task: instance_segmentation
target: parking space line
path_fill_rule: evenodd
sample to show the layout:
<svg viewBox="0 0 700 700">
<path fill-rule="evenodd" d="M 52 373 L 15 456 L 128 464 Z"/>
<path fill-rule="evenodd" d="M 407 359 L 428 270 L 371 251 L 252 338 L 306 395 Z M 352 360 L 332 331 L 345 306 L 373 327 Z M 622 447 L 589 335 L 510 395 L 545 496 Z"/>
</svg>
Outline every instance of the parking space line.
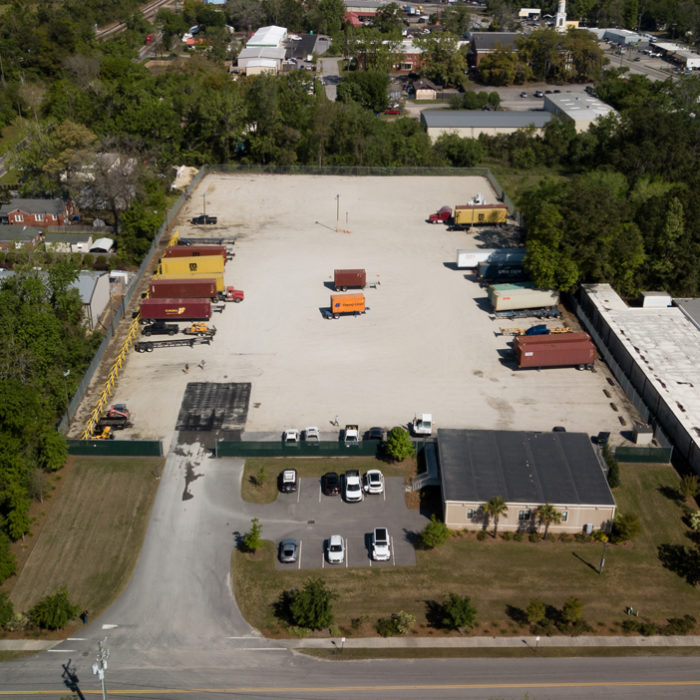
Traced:
<svg viewBox="0 0 700 700">
<path fill-rule="evenodd" d="M 320 505 L 322 498 L 322 489 L 321 485 L 319 485 L 319 488 L 318 501 Z"/>
<path fill-rule="evenodd" d="M 302 540 L 299 540 L 299 544 L 298 561 L 298 567 L 296 568 L 300 569 L 301 568 L 302 548 Z"/>
<path fill-rule="evenodd" d="M 300 501 L 300 493 L 301 489 L 302 481 L 303 480 L 299 479 L 297 493 L 297 503 L 301 502 Z"/>
<path fill-rule="evenodd" d="M 348 568 L 349 555 L 349 551 L 347 538 L 344 539 L 345 545 L 345 567 Z"/>
<path fill-rule="evenodd" d="M 391 543 L 392 563 L 393 566 L 396 566 L 395 557 L 395 552 L 393 536 L 391 536 L 390 539 Z"/>
</svg>

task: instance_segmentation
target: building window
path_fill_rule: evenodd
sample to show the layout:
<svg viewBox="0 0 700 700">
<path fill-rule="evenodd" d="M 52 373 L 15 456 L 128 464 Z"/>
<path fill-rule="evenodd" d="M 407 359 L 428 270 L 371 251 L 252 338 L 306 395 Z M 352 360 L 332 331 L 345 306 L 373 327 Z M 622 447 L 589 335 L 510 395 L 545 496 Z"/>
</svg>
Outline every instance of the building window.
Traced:
<svg viewBox="0 0 700 700">
<path fill-rule="evenodd" d="M 20 223 L 24 221 L 24 218 L 22 214 L 15 214 L 14 217 L 14 221 L 18 223 Z"/>
<path fill-rule="evenodd" d="M 562 511 L 561 516 L 561 522 L 567 522 L 568 518 L 568 511 Z"/>
<path fill-rule="evenodd" d="M 529 521 L 531 518 L 531 511 L 532 510 L 529 509 L 525 510 L 520 510 L 518 514 L 518 520 L 521 522 L 525 521 Z"/>
<path fill-rule="evenodd" d="M 34 216 L 36 222 L 42 222 L 43 220 L 43 214 L 38 213 L 40 214 L 35 214 L 35 218 Z"/>
<path fill-rule="evenodd" d="M 474 516 L 474 509 L 470 508 L 468 509 L 467 510 L 467 519 L 471 520 Z"/>
</svg>

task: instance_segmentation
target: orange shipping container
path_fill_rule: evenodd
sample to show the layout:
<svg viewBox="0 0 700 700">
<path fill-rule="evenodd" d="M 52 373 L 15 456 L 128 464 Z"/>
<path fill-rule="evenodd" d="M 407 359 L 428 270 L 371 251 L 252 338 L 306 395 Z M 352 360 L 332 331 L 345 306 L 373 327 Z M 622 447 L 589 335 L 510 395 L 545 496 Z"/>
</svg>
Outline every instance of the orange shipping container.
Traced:
<svg viewBox="0 0 700 700">
<path fill-rule="evenodd" d="M 366 309 L 364 293 L 355 293 L 353 294 L 341 294 L 331 295 L 330 302 L 330 309 L 333 316 L 336 317 L 341 314 L 354 313 L 364 313 Z"/>
</svg>

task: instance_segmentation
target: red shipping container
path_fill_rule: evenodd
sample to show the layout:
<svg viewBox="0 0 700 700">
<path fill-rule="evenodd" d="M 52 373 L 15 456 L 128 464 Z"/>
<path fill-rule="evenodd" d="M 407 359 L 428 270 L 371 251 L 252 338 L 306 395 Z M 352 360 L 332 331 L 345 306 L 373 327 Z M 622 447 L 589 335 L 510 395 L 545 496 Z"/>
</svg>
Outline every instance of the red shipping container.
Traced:
<svg viewBox="0 0 700 700">
<path fill-rule="evenodd" d="M 213 299 L 217 298 L 216 279 L 195 279 L 183 278 L 181 279 L 164 279 L 152 280 L 149 285 L 148 292 L 149 298 L 206 298 Z"/>
<path fill-rule="evenodd" d="M 571 333 L 558 335 L 517 336 L 514 342 L 514 349 L 519 367 L 523 368 L 534 367 L 546 367 L 567 366 L 592 367 L 595 360 L 595 346 L 587 333 Z"/>
<path fill-rule="evenodd" d="M 145 299 L 141 301 L 140 312 L 143 321 L 165 321 L 169 320 L 182 321 L 204 321 L 209 320 L 211 313 L 211 303 L 209 299 L 196 299 L 178 298 L 158 299 Z"/>
<path fill-rule="evenodd" d="M 221 255 L 226 263 L 227 257 L 227 251 L 225 246 L 221 245 L 178 245 L 174 246 L 168 246 L 165 250 L 163 257 L 192 257 L 216 255 Z"/>
<path fill-rule="evenodd" d="M 366 285 L 366 271 L 363 269 L 336 269 L 334 272 L 334 287 L 336 291 L 344 291 L 349 288 L 364 288 Z"/>
</svg>

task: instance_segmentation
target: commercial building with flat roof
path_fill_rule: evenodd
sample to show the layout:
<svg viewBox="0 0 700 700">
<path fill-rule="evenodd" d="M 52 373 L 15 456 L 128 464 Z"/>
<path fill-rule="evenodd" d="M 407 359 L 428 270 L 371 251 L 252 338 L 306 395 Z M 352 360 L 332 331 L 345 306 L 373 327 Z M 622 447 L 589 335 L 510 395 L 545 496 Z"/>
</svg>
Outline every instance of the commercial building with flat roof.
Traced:
<svg viewBox="0 0 700 700">
<path fill-rule="evenodd" d="M 572 121 L 578 133 L 587 131 L 591 124 L 600 118 L 617 113 L 613 108 L 595 97 L 586 93 L 570 92 L 563 92 L 544 96 L 544 110 L 561 116 L 565 119 Z"/>
<path fill-rule="evenodd" d="M 552 113 L 540 111 L 519 111 L 515 112 L 470 110 L 444 110 L 430 109 L 421 111 L 421 122 L 425 127 L 429 136 L 433 142 L 444 133 L 454 133 L 464 138 L 477 138 L 482 134 L 490 135 L 507 134 L 529 127 L 534 127 L 536 133 L 541 133 L 544 127 L 552 117 Z"/>
<path fill-rule="evenodd" d="M 583 285 L 579 295 L 580 308 L 577 314 L 599 346 L 605 346 L 643 404 L 637 406 L 646 421 L 655 428 L 661 428 L 677 452 L 687 461 L 696 473 L 700 475 L 700 326 L 692 315 L 698 312 L 697 300 L 681 300 L 685 308 L 629 307 L 608 284 Z"/>
<path fill-rule="evenodd" d="M 551 531 L 578 533 L 595 529 L 609 530 L 615 515 L 616 506 L 599 459 L 589 437 L 584 433 L 499 431 L 439 429 L 437 434 L 445 524 L 453 529 L 481 529 L 485 520 L 483 505 L 494 497 L 502 496 L 509 510 L 499 518 L 499 529 L 507 531 L 530 531 L 538 527 L 536 511 L 539 506 L 550 503 L 562 514 L 561 522 L 550 526 Z"/>
</svg>

